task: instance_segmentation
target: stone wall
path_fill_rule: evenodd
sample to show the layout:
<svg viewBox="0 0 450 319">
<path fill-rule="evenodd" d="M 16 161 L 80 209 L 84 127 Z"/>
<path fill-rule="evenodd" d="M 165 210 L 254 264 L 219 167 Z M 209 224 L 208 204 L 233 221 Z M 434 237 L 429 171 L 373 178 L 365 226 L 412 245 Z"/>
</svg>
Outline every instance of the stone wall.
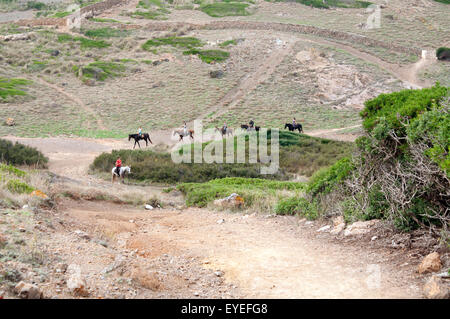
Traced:
<svg viewBox="0 0 450 319">
<path fill-rule="evenodd" d="M 422 53 L 422 48 L 406 47 L 390 42 L 372 39 L 362 35 L 346 32 L 319 28 L 314 26 L 267 22 L 225 21 L 214 21 L 206 24 L 198 24 L 174 22 L 151 22 L 145 26 L 146 29 L 154 31 L 167 31 L 181 28 L 196 29 L 218 30 L 225 29 L 256 30 L 274 30 L 284 32 L 290 32 L 314 35 L 320 37 L 345 41 L 351 43 L 356 43 L 371 47 L 379 47 L 396 52 L 405 54 L 409 54 L 421 57 Z"/>
<path fill-rule="evenodd" d="M 15 21 L 14 24 L 16 24 L 20 26 L 62 26 L 60 27 L 66 26 L 66 19 L 64 18 L 39 18 L 37 19 L 26 19 Z"/>
</svg>

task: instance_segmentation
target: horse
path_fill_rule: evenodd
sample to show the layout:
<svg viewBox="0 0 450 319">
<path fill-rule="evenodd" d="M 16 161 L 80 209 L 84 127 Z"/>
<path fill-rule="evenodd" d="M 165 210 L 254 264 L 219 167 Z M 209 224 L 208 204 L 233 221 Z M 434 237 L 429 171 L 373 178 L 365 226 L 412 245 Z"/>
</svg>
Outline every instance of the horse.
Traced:
<svg viewBox="0 0 450 319">
<path fill-rule="evenodd" d="M 125 166 L 120 168 L 119 174 L 117 174 L 115 166 L 112 170 L 112 183 L 114 183 L 115 178 L 118 177 L 119 177 L 119 184 L 120 182 L 120 178 L 122 178 L 122 183 L 124 183 L 124 178 L 126 173 L 130 174 L 131 173 L 131 169 L 129 166 Z"/>
<path fill-rule="evenodd" d="M 260 127 L 258 126 L 250 127 L 250 126 L 246 124 L 242 124 L 241 127 L 241 129 L 244 129 L 248 131 L 252 130 L 259 131 L 260 129 Z"/>
<path fill-rule="evenodd" d="M 139 139 L 140 140 L 145 140 L 146 144 L 146 148 L 148 146 L 148 142 L 151 142 L 149 143 L 153 144 L 150 138 L 148 133 L 142 133 L 141 135 L 137 134 L 129 134 L 129 141 L 130 141 L 132 137 L 135 141 L 133 149 L 135 148 L 136 142 L 138 145 L 140 149 Z"/>
<path fill-rule="evenodd" d="M 226 133 L 223 128 L 220 129 L 217 127 L 214 128 L 221 133 L 222 137 L 222 139 L 225 135 L 229 136 L 227 135 L 233 135 L 233 130 L 231 128 L 227 128 L 226 131 Z"/>
<path fill-rule="evenodd" d="M 294 130 L 298 129 L 299 133 L 303 133 L 302 125 L 300 124 L 299 123 L 294 126 L 294 125 L 290 123 L 286 123 L 284 127 L 285 129 L 288 128 L 290 132 L 291 131 L 296 131 Z"/>
<path fill-rule="evenodd" d="M 189 135 L 192 138 L 190 139 L 194 139 L 193 133 L 194 135 L 194 130 L 188 130 L 186 135 L 184 130 L 175 130 L 174 132 L 173 130 L 173 135 L 174 135 L 178 134 L 180 138 L 180 142 L 183 138 L 184 137 Z"/>
</svg>

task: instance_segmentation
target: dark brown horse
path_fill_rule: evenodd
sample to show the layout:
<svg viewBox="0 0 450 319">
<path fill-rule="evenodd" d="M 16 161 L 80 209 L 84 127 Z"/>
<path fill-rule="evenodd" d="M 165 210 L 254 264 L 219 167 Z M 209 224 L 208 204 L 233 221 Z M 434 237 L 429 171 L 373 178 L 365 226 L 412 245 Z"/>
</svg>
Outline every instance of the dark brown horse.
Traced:
<svg viewBox="0 0 450 319">
<path fill-rule="evenodd" d="M 147 147 L 149 141 L 152 145 L 153 144 L 150 138 L 148 133 L 142 133 L 141 135 L 137 134 L 129 134 L 129 141 L 130 141 L 132 137 L 135 141 L 133 149 L 135 148 L 136 142 L 138 145 L 140 149 L 139 139 L 140 140 L 145 140 L 146 144 Z"/>
</svg>

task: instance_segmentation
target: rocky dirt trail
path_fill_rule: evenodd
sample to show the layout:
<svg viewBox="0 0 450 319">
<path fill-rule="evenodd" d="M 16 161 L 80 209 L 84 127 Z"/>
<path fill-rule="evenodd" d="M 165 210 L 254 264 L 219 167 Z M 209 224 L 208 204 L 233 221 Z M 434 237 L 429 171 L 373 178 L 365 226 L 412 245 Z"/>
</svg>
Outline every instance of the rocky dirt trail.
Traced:
<svg viewBox="0 0 450 319">
<path fill-rule="evenodd" d="M 294 217 L 271 216 L 268 211 L 255 214 L 220 212 L 203 209 L 168 206 L 162 209 L 147 210 L 143 208 L 106 202 L 65 199 L 61 203 L 55 217 L 62 226 L 50 234 L 47 242 L 65 263 L 78 265 L 86 283 L 87 297 L 112 298 L 228 298 L 232 297 L 265 298 L 413 298 L 420 297 L 419 283 L 415 276 L 413 263 L 407 263 L 389 250 L 371 247 L 370 238 L 367 243 L 357 240 L 349 244 L 344 244 L 317 230 L 321 226 L 321 222 L 307 222 Z M 9 138 L 41 149 L 50 159 L 50 171 L 100 189 L 111 186 L 118 192 L 133 192 L 140 186 L 114 185 L 87 175 L 87 168 L 95 155 L 119 146 L 116 141 L 62 138 L 46 139 L 27 139 Z M 56 284 L 49 284 L 43 288 L 46 294 L 70 298 L 70 292 L 62 288 L 64 280 L 62 273 L 55 276 Z M 184 199 L 176 192 L 164 199 L 180 203 Z M 148 187 L 144 189 L 153 194 L 161 194 L 161 189 Z"/>
</svg>

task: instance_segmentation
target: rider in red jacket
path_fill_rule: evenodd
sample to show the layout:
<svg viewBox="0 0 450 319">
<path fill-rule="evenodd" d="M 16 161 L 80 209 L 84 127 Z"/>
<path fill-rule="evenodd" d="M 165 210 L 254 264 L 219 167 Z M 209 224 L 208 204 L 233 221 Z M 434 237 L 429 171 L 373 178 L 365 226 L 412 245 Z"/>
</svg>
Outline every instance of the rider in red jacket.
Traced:
<svg viewBox="0 0 450 319">
<path fill-rule="evenodd" d="M 121 161 L 120 157 L 118 157 L 115 164 L 116 166 L 116 171 L 117 175 L 121 176 L 120 175 L 120 169 L 122 165 L 122 161 Z"/>
</svg>

